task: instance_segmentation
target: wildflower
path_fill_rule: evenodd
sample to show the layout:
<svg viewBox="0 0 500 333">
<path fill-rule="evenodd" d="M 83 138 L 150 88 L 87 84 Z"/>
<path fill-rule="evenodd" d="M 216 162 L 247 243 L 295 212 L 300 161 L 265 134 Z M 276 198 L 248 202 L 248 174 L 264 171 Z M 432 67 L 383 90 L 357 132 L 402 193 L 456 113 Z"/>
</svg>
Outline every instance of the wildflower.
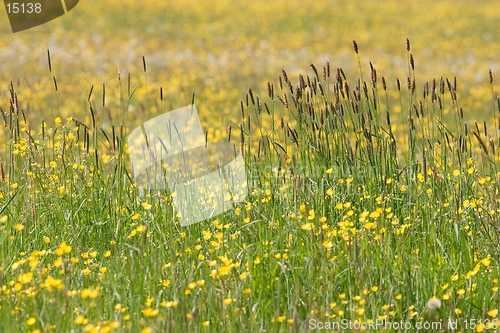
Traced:
<svg viewBox="0 0 500 333">
<path fill-rule="evenodd" d="M 47 277 L 42 285 L 44 287 L 51 292 L 52 288 L 61 289 L 63 288 L 62 280 L 53 278 L 54 277 L 50 276 L 48 277 Z"/>
<path fill-rule="evenodd" d="M 152 317 L 156 316 L 159 312 L 159 310 L 148 307 L 149 308 L 146 308 L 141 311 L 144 316 L 147 317 Z"/>
<path fill-rule="evenodd" d="M 429 299 L 427 303 L 427 307 L 432 310 L 436 309 L 441 307 L 441 300 L 435 296 L 433 296 L 433 297 Z"/>
<path fill-rule="evenodd" d="M 142 202 L 144 203 L 141 203 L 141 206 L 146 210 L 150 210 L 152 207 L 152 205 L 146 202 Z"/>
<path fill-rule="evenodd" d="M 306 211 L 306 205 L 305 204 L 301 204 L 300 207 L 300 211 L 303 213 L 307 212 Z"/>
<path fill-rule="evenodd" d="M 314 224 L 310 222 L 308 223 L 306 223 L 301 226 L 301 229 L 304 230 L 309 231 L 313 229 L 314 228 Z"/>
<path fill-rule="evenodd" d="M 486 267 L 488 267 L 490 263 L 490 259 L 489 258 L 485 258 L 481 260 L 481 263 Z"/>
<path fill-rule="evenodd" d="M 497 309 L 493 309 L 487 312 L 488 316 L 493 317 L 491 318 L 496 318 L 498 314 L 498 310 Z"/>
<path fill-rule="evenodd" d="M 100 287 L 98 286 L 95 288 L 86 288 L 82 289 L 81 294 L 82 299 L 86 299 L 89 298 L 94 299 L 98 297 L 100 291 Z"/>
<path fill-rule="evenodd" d="M 333 248 L 333 243 L 329 240 L 325 240 L 322 244 L 325 248 L 330 249 L 332 246 Z"/>
<path fill-rule="evenodd" d="M 58 249 L 55 250 L 55 254 L 59 256 L 61 256 L 65 253 L 70 253 L 72 249 L 72 247 L 68 245 L 67 244 L 67 243 L 63 241 L 60 245 Z"/>
</svg>

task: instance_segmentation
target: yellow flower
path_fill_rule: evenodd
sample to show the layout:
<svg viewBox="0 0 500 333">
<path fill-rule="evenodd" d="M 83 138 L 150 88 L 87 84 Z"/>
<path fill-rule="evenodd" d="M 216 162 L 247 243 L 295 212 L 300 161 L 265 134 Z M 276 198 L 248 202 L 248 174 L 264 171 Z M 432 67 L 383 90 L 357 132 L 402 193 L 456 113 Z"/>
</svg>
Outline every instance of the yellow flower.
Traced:
<svg viewBox="0 0 500 333">
<path fill-rule="evenodd" d="M 453 171 L 453 176 L 455 176 L 455 177 L 460 175 L 460 170 L 456 169 Z"/>
<path fill-rule="evenodd" d="M 487 312 L 488 316 L 493 317 L 491 318 L 496 318 L 498 314 L 498 310 L 497 309 L 493 309 Z"/>
<path fill-rule="evenodd" d="M 141 311 L 144 316 L 148 317 L 152 317 L 156 316 L 159 312 L 159 310 L 148 307 L 149 308 L 144 309 Z"/>
<path fill-rule="evenodd" d="M 314 224 L 310 222 L 308 223 L 306 223 L 301 226 L 301 229 L 304 230 L 309 231 L 313 229 L 314 228 Z"/>
<path fill-rule="evenodd" d="M 329 249 L 332 247 L 333 247 L 333 243 L 329 240 L 325 240 L 322 245 L 326 248 Z"/>
<path fill-rule="evenodd" d="M 86 288 L 82 289 L 81 293 L 81 297 L 84 299 L 90 298 L 93 299 L 97 298 L 99 294 L 100 288 L 100 286 L 95 287 L 97 288 Z"/>
<path fill-rule="evenodd" d="M 485 267 L 489 266 L 490 262 L 490 259 L 489 258 L 485 258 L 481 260 L 481 262 Z"/>
<path fill-rule="evenodd" d="M 31 326 L 35 324 L 37 320 L 35 319 L 37 318 L 31 317 L 28 320 L 27 318 L 26 324 L 29 326 Z"/>
<path fill-rule="evenodd" d="M 50 291 L 53 289 L 51 288 L 62 289 L 63 287 L 62 280 L 53 278 L 54 277 L 50 276 L 45 279 L 43 286 L 49 290 Z"/>
<path fill-rule="evenodd" d="M 61 256 L 65 253 L 70 253 L 72 249 L 72 247 L 66 244 L 67 243 L 63 241 L 60 245 L 59 248 L 54 251 L 56 255 Z"/>
<path fill-rule="evenodd" d="M 22 231 L 24 229 L 24 225 L 19 223 L 18 223 L 14 225 L 14 228 L 18 231 Z"/>
<path fill-rule="evenodd" d="M 231 269 L 231 266 L 221 266 L 217 271 L 218 275 L 223 276 L 224 276 L 228 275 Z"/>
<path fill-rule="evenodd" d="M 144 203 L 141 203 L 141 206 L 146 210 L 150 210 L 152 207 L 152 205 L 146 202 L 142 202 Z"/>
<path fill-rule="evenodd" d="M 80 315 L 75 318 L 74 323 L 78 325 L 82 325 L 83 323 L 83 325 L 87 324 L 88 320 L 82 315 Z"/>
<path fill-rule="evenodd" d="M 53 264 L 55 267 L 59 267 L 61 266 L 63 262 L 61 258 L 59 258 L 55 260 Z"/>
</svg>

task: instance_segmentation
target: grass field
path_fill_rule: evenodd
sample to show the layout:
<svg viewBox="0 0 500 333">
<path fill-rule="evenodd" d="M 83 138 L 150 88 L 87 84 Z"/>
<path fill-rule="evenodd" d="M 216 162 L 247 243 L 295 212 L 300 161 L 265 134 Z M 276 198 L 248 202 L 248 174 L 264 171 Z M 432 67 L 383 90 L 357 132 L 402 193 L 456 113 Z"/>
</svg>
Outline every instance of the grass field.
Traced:
<svg viewBox="0 0 500 333">
<path fill-rule="evenodd" d="M 422 324 L 422 331 L 497 332 L 499 301 L 500 215 L 500 103 L 497 86 L 499 43 L 497 2 L 490 1 L 363 2 L 256 1 L 246 4 L 229 1 L 137 2 L 112 0 L 97 3 L 83 2 L 67 15 L 33 31 L 10 35 L 8 25 L 1 26 L 0 103 L 1 111 L 0 184 L 0 332 L 217 332 L 416 331 Z M 131 130 L 150 118 L 191 103 L 193 98 L 210 141 L 229 141 L 241 146 L 246 164 L 248 196 L 232 210 L 202 222 L 182 228 L 169 191 L 142 190 L 134 181 L 126 141 Z"/>
</svg>

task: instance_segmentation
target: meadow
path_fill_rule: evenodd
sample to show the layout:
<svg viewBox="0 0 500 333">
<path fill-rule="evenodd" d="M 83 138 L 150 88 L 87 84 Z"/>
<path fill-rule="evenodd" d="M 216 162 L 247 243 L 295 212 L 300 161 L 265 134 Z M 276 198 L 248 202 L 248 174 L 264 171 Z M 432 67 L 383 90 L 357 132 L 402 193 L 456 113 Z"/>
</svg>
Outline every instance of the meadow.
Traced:
<svg viewBox="0 0 500 333">
<path fill-rule="evenodd" d="M 0 332 L 215 332 L 418 331 L 462 331 L 497 331 L 499 302 L 499 264 L 500 101 L 498 94 L 500 35 L 496 27 L 500 14 L 494 1 L 348 2 L 256 1 L 246 4 L 229 1 L 140 2 L 111 0 L 97 3 L 82 2 L 72 12 L 31 32 L 8 34 L 9 26 L 0 26 L 0 114 Z M 141 189 L 134 180 L 127 144 L 128 133 L 144 121 L 195 101 L 208 140 L 233 142 L 243 150 L 248 181 L 248 196 L 231 210 L 204 222 L 182 227 L 171 200 L 176 193 Z"/>
</svg>

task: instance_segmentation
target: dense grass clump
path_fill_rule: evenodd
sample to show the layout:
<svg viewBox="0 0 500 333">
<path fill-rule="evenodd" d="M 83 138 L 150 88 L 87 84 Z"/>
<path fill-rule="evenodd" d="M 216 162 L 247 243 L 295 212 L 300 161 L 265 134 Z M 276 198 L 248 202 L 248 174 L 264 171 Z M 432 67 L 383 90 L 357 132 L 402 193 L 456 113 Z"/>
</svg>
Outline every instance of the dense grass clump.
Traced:
<svg viewBox="0 0 500 333">
<path fill-rule="evenodd" d="M 389 83 L 370 62 L 370 73 L 363 72 L 357 43 L 353 45 L 361 71 L 352 79 L 341 68 L 312 66 L 294 78 L 285 71 L 258 94 L 250 88 L 240 103 L 241 121 L 230 123 L 225 131 L 215 131 L 213 139 L 239 142 L 244 153 L 248 179 L 248 197 L 231 210 L 212 219 L 182 228 L 171 202 L 174 193 L 160 193 L 137 187 L 128 161 L 126 139 L 131 129 L 124 118 L 119 125 L 105 126 L 99 111 L 111 94 L 103 86 L 101 98 L 86 93 L 89 121 L 57 117 L 52 122 L 28 123 L 13 83 L 10 89 L 10 104 L 2 110 L 4 125 L 4 150 L 0 166 L 0 319 L 3 331 L 166 332 L 302 332 L 330 326 L 335 332 L 363 325 L 370 331 L 391 331 L 399 321 L 406 324 L 398 330 L 414 331 L 419 323 L 433 323 L 433 328 L 481 331 L 494 326 L 498 311 L 499 210 L 498 185 L 500 180 L 498 123 L 482 122 L 466 123 L 457 93 L 457 79 L 438 78 L 422 84 L 416 80 L 415 62 L 407 40 L 408 74 L 404 79 Z M 134 99 L 134 89 L 121 89 L 117 93 L 123 109 Z M 160 92 L 160 110 L 166 109 Z M 493 76 L 490 71 L 489 82 L 493 91 Z M 335 326 L 347 322 L 352 326 Z"/>
</svg>

